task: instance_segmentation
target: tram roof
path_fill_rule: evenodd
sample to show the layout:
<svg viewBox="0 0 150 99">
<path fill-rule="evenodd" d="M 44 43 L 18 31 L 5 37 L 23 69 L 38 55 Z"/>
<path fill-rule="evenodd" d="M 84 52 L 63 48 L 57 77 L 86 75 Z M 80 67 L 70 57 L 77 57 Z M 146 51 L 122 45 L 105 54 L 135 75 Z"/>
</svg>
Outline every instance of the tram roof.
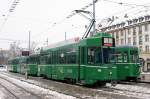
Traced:
<svg viewBox="0 0 150 99">
<path fill-rule="evenodd" d="M 116 48 L 139 48 L 137 46 L 129 45 L 118 45 L 120 46 L 116 46 Z"/>
</svg>

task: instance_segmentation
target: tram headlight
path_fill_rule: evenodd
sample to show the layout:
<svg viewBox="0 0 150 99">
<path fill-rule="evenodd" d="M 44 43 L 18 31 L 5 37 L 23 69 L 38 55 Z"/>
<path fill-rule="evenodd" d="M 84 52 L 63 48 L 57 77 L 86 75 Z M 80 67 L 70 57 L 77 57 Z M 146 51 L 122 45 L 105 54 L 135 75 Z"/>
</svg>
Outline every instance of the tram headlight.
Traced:
<svg viewBox="0 0 150 99">
<path fill-rule="evenodd" d="M 112 72 L 108 73 L 111 75 L 112 75 Z"/>
</svg>

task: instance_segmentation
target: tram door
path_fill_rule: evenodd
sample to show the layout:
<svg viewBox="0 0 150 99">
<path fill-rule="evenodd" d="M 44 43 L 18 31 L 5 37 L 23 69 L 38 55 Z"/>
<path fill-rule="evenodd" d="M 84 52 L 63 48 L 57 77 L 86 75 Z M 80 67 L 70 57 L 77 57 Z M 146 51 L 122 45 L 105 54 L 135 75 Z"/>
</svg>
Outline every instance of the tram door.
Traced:
<svg viewBox="0 0 150 99">
<path fill-rule="evenodd" d="M 78 58 L 78 80 L 80 80 L 84 79 L 86 75 L 85 74 L 85 66 L 87 63 L 87 56 L 88 58 L 87 53 L 87 47 L 79 47 Z"/>
</svg>

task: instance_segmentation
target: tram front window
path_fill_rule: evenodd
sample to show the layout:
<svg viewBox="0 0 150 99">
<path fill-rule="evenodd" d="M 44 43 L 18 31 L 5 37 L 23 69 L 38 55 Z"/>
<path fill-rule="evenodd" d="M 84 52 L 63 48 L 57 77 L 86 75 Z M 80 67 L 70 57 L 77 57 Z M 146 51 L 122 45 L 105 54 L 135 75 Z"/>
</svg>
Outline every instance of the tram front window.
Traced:
<svg viewBox="0 0 150 99">
<path fill-rule="evenodd" d="M 109 48 L 103 48 L 103 49 L 99 47 L 91 47 L 93 48 L 88 48 L 88 64 L 100 64 L 104 63 L 105 64 L 110 63 L 109 59 L 109 55 L 113 53 L 113 50 Z"/>
</svg>

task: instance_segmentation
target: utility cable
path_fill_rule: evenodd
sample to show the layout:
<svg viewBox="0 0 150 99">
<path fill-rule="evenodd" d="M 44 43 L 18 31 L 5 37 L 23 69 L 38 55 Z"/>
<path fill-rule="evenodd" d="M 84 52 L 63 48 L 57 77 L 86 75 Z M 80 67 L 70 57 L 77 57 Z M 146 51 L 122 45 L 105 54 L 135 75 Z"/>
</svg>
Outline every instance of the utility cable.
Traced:
<svg viewBox="0 0 150 99">
<path fill-rule="evenodd" d="M 1 32 L 7 21 L 10 15 L 10 13 L 14 12 L 14 11 L 16 7 L 19 2 L 19 0 L 14 0 L 9 9 L 9 11 L 6 17 L 0 27 L 0 32 Z"/>
</svg>

